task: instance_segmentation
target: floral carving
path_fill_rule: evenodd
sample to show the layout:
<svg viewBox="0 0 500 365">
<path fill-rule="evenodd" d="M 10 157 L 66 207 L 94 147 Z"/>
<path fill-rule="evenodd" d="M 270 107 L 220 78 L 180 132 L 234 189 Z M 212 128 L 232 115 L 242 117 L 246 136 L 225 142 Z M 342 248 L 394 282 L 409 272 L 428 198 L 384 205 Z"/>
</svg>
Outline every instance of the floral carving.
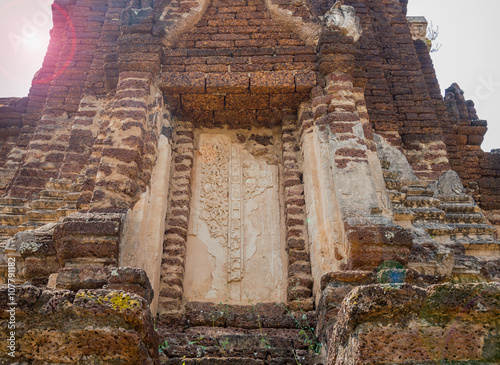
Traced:
<svg viewBox="0 0 500 365">
<path fill-rule="evenodd" d="M 222 245 L 227 248 L 227 279 L 228 283 L 241 281 L 243 277 L 244 251 L 244 224 L 245 217 L 244 206 L 245 202 L 251 200 L 273 186 L 273 176 L 271 172 L 262 170 L 258 162 L 250 160 L 244 160 L 241 146 L 217 138 L 208 143 L 201 145 L 198 149 L 201 165 L 200 198 L 200 219 L 206 223 L 209 229 L 210 237 L 220 239 Z"/>
<path fill-rule="evenodd" d="M 258 164 L 253 164 L 246 162 L 244 165 L 244 192 L 245 200 L 250 200 L 259 195 L 263 193 L 268 188 L 272 187 L 272 173 L 268 171 L 264 171 L 260 170 Z"/>
<path fill-rule="evenodd" d="M 243 251 L 242 247 L 243 235 L 243 227 L 242 223 L 243 219 L 242 194 L 241 195 L 242 185 L 242 158 L 239 146 L 233 145 L 231 149 L 230 174 L 230 218 L 229 222 L 230 228 L 230 233 L 228 243 L 228 282 L 240 281 L 243 276 Z"/>
<path fill-rule="evenodd" d="M 201 156 L 202 168 L 201 197 L 201 206 L 202 206 L 200 218 L 207 223 L 211 237 L 216 238 L 220 237 L 227 243 L 228 231 L 228 173 L 229 155 L 228 146 L 223 144 L 213 145 L 206 144 L 199 147 L 199 151 Z"/>
</svg>

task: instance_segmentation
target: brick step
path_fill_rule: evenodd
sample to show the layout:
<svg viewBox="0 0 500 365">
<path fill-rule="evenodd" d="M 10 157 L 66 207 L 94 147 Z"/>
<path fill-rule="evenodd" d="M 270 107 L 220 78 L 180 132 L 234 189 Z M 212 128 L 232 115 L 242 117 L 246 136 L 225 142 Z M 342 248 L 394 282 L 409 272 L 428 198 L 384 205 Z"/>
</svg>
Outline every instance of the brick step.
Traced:
<svg viewBox="0 0 500 365">
<path fill-rule="evenodd" d="M 443 210 L 447 213 L 476 213 L 480 212 L 480 208 L 477 205 L 469 203 L 440 203 L 439 208 Z"/>
<path fill-rule="evenodd" d="M 19 231 L 18 228 L 18 226 L 0 225 L 0 236 L 9 238 L 11 237 Z"/>
<path fill-rule="evenodd" d="M 490 236 L 494 234 L 496 230 L 495 227 L 485 224 L 448 224 L 436 222 L 418 222 L 414 224 L 415 227 L 425 229 L 431 236 L 450 235 L 473 235 Z"/>
<path fill-rule="evenodd" d="M 490 238 L 475 238 L 461 237 L 459 238 L 453 239 L 453 242 L 459 244 L 466 246 L 475 245 L 500 245 L 500 241 L 492 237 Z"/>
<path fill-rule="evenodd" d="M 413 221 L 415 216 L 415 215 L 410 209 L 402 207 L 398 207 L 393 209 L 394 215 L 394 219 L 398 221 Z"/>
<path fill-rule="evenodd" d="M 435 207 L 439 206 L 440 200 L 432 197 L 427 196 L 423 196 L 409 195 L 411 196 L 407 196 L 405 202 L 405 206 L 411 208 L 433 207 Z"/>
<path fill-rule="evenodd" d="M 36 229 L 46 224 L 45 222 L 26 222 L 18 227 L 19 231 L 23 231 Z"/>
<path fill-rule="evenodd" d="M 68 192 L 69 191 L 59 190 L 42 190 L 39 194 L 40 198 L 47 199 L 60 199 L 62 200 Z"/>
<path fill-rule="evenodd" d="M 0 214 L 22 215 L 23 215 L 30 209 L 24 206 L 14 206 L 6 205 L 4 206 L 0 206 Z"/>
<path fill-rule="evenodd" d="M 410 209 L 414 214 L 414 220 L 417 221 L 435 221 L 439 222 L 443 220 L 445 216 L 445 212 L 440 209 L 432 207 L 423 207 L 421 208 L 410 208 Z"/>
<path fill-rule="evenodd" d="M 445 222 L 448 223 L 476 223 L 480 224 L 482 223 L 486 223 L 486 219 L 481 213 L 469 214 L 453 214 L 447 213 L 445 216 Z"/>
<path fill-rule="evenodd" d="M 391 190 L 398 190 L 398 191 L 402 188 L 402 184 L 401 181 L 397 180 L 385 179 L 385 183 L 386 189 Z"/>
<path fill-rule="evenodd" d="M 500 258 L 500 241 L 494 240 L 482 239 L 484 240 L 476 239 L 477 240 L 471 239 L 468 240 L 460 239 L 455 242 L 457 242 L 464 246 L 467 255 L 474 256 L 480 258 L 485 258 L 489 259 L 494 258 Z"/>
<path fill-rule="evenodd" d="M 270 350 L 265 354 L 261 354 L 257 353 L 256 356 L 268 356 L 265 359 L 245 357 L 210 357 L 210 356 L 198 358 L 187 358 L 183 357 L 160 360 L 160 364 L 165 365 L 190 365 L 194 364 L 207 365 L 276 365 L 280 364 L 287 365 L 292 365 L 296 364 L 305 365 L 312 365 L 317 363 L 314 355 L 305 354 L 301 351 L 297 351 L 295 356 L 291 349 L 287 354 L 278 353 L 274 354 Z"/>
<path fill-rule="evenodd" d="M 40 222 L 48 222 L 46 223 L 54 222 L 58 220 L 58 216 L 56 212 L 57 211 L 49 210 L 32 210 L 26 213 L 26 217 L 29 221 Z"/>
<path fill-rule="evenodd" d="M 459 223 L 457 224 L 450 224 L 453 226 L 453 230 L 455 234 L 474 235 L 494 235 L 497 229 L 493 226 L 485 224 L 473 224 Z"/>
<path fill-rule="evenodd" d="M 455 196 L 440 196 L 439 199 L 444 203 L 468 203 L 475 204 L 474 200 L 471 196 L 465 195 L 457 195 Z"/>
<path fill-rule="evenodd" d="M 402 204 L 406 198 L 406 194 L 404 193 L 402 193 L 396 190 L 388 190 L 389 197 L 392 203 L 395 204 Z"/>
<path fill-rule="evenodd" d="M 297 359 L 301 365 L 314 364 L 315 353 L 302 349 L 294 349 L 292 345 L 286 348 L 273 347 L 267 344 L 268 338 L 263 341 L 259 340 L 258 347 L 242 347 L 238 346 L 234 347 L 225 338 L 221 338 L 219 344 L 214 346 L 206 346 L 199 343 L 194 343 L 184 346 L 178 346 L 172 345 L 163 349 L 160 358 L 161 364 L 202 364 L 296 364 Z"/>
<path fill-rule="evenodd" d="M 3 197 L 5 198 L 0 198 L 0 205 L 5 206 L 22 206 L 29 200 L 24 198 L 8 197 Z"/>
<path fill-rule="evenodd" d="M 160 336 L 160 359 L 162 364 L 177 364 L 179 360 L 186 361 L 186 363 L 219 364 L 297 364 L 296 359 L 302 364 L 314 364 L 313 359 L 320 359 L 308 346 L 316 341 L 311 341 L 312 337 L 307 336 L 309 328 L 303 331 L 297 326 L 293 328 L 251 328 L 206 326 L 184 327 L 165 327 L 161 325 L 157 332 Z M 266 324 L 266 319 L 262 317 L 262 325 Z M 250 312 L 246 314 L 252 316 L 256 313 Z M 319 346 L 316 350 L 320 350 Z"/>
<path fill-rule="evenodd" d="M 383 170 L 382 169 L 384 179 L 386 179 L 397 180 L 401 175 L 401 173 L 397 171 Z"/>
<path fill-rule="evenodd" d="M 434 191 L 425 187 L 428 185 L 424 184 L 420 185 L 421 184 L 413 184 L 409 186 L 403 186 L 400 190 L 408 195 L 406 196 L 412 196 L 410 195 L 433 197 L 434 195 Z"/>
<path fill-rule="evenodd" d="M 438 236 L 449 235 L 453 233 L 453 228 L 451 224 L 446 224 L 438 222 L 416 222 L 413 224 L 416 228 L 420 228 L 423 229 L 428 232 L 431 236 Z"/>
<path fill-rule="evenodd" d="M 81 193 L 79 192 L 70 192 L 72 193 L 67 193 L 64 197 L 64 202 L 69 202 L 73 203 L 78 201 L 78 200 L 81 195 Z"/>
<path fill-rule="evenodd" d="M 4 214 L 0 214 L 0 225 L 16 226 L 21 224 L 27 221 L 26 216 L 24 215 L 18 215 Z"/>
<path fill-rule="evenodd" d="M 69 191 L 74 183 L 73 181 L 66 180 L 62 180 L 52 179 L 46 184 L 46 188 L 52 190 L 64 190 Z"/>
<path fill-rule="evenodd" d="M 224 358 L 213 358 L 209 357 L 205 358 L 189 358 L 182 357 L 178 358 L 173 358 L 164 360 L 160 360 L 160 364 L 165 365 L 190 365 L 195 364 L 226 365 L 224 364 L 233 365 L 246 365 L 244 364 L 253 365 L 262 365 L 266 364 L 264 360 L 260 360 L 249 358 L 232 358 L 228 357 Z"/>
<path fill-rule="evenodd" d="M 58 217 L 64 217 L 71 214 L 76 213 L 79 211 L 75 208 L 77 207 L 63 207 L 56 210 Z"/>
<path fill-rule="evenodd" d="M 39 199 L 32 202 L 31 206 L 33 210 L 55 210 L 64 206 L 65 205 L 63 200 L 49 199 Z"/>
</svg>

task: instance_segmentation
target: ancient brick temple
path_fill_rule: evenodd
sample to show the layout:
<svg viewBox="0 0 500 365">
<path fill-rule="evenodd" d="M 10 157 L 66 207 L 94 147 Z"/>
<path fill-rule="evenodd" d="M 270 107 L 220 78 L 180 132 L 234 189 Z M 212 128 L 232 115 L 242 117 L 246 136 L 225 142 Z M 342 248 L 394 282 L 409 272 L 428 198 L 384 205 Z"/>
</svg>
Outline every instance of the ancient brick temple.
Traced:
<svg viewBox="0 0 500 365">
<path fill-rule="evenodd" d="M 56 0 L 52 8 L 54 24 L 49 50 L 26 98 L 0 98 L 0 239 L 1 259 L 0 318 L 0 363 L 49 364 L 500 364 L 500 242 L 497 237 L 500 220 L 500 153 L 483 153 L 480 146 L 487 128 L 456 83 L 441 94 L 426 43 L 424 18 L 406 18 L 406 0 L 189 0 Z"/>
</svg>

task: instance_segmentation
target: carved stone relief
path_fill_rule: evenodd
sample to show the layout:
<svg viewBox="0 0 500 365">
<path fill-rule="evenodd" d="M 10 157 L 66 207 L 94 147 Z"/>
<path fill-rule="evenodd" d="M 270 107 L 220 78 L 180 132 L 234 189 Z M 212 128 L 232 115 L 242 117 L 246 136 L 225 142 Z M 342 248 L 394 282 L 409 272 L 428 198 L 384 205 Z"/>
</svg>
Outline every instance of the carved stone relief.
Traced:
<svg viewBox="0 0 500 365">
<path fill-rule="evenodd" d="M 284 299 L 286 284 L 284 237 L 281 226 L 282 221 L 279 195 L 279 168 L 276 162 L 279 149 L 279 135 L 275 138 L 277 142 L 266 150 L 253 141 L 241 142 L 241 133 L 251 133 L 238 131 L 239 141 L 235 131 L 221 133 L 197 131 L 196 150 L 193 183 L 192 215 L 188 235 L 184 289 L 184 301 L 201 300 L 216 301 L 227 300 L 233 303 L 247 304 L 248 300 L 257 301 L 276 301 Z"/>
<path fill-rule="evenodd" d="M 222 237 L 226 242 L 228 233 L 227 221 L 228 213 L 228 198 L 227 194 L 228 184 L 228 166 L 229 162 L 228 145 L 220 144 L 205 144 L 199 147 L 200 158 L 202 163 L 202 175 L 203 182 L 200 193 L 201 201 L 201 213 L 200 218 L 208 225 L 211 237 L 215 238 Z"/>
<path fill-rule="evenodd" d="M 414 17 L 416 16 L 408 16 L 407 19 L 411 35 L 413 40 L 420 40 L 425 42 L 426 40 L 428 23 L 425 17 L 420 16 Z"/>
<path fill-rule="evenodd" d="M 355 16 L 355 9 L 351 6 L 346 5 L 342 5 L 342 1 L 337 1 L 332 7 L 324 16 L 324 22 L 326 26 L 331 28 L 336 27 L 341 28 L 348 36 L 353 37 L 354 41 L 358 41 L 362 34 L 362 29 L 359 18 Z"/>
<path fill-rule="evenodd" d="M 466 192 L 463 186 L 460 178 L 456 172 L 452 170 L 449 170 L 438 179 L 431 187 L 435 192 L 435 196 L 447 196 L 445 197 L 464 195 Z"/>
</svg>

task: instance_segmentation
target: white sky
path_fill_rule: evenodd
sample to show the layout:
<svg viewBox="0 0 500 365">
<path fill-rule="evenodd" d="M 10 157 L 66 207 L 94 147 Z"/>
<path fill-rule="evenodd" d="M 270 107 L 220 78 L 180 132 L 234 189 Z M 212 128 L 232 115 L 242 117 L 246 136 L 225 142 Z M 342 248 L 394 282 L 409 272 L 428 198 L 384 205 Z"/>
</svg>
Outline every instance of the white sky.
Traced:
<svg viewBox="0 0 500 365">
<path fill-rule="evenodd" d="M 479 118 L 488 120 L 489 130 L 483 143 L 483 150 L 488 151 L 493 148 L 500 148 L 500 115 L 497 111 L 500 101 L 500 48 L 498 38 L 500 34 L 500 22 L 497 17 L 500 12 L 500 0 L 494 0 L 410 0 L 408 15 L 422 15 L 439 27 L 439 38 L 435 41 L 442 44 L 441 49 L 432 55 L 442 92 L 454 82 L 458 83 L 465 92 L 466 99 L 474 99 Z M 0 97 L 13 96 L 27 96 L 33 75 L 40 69 L 49 39 L 49 31 L 52 25 L 50 10 L 51 0 L 0 0 L 0 77 Z"/>
<path fill-rule="evenodd" d="M 488 151 L 494 148 L 500 148 L 500 43 L 498 37 L 500 37 L 500 23 L 497 18 L 500 11 L 500 0 L 409 0 L 408 15 L 415 16 L 425 16 L 430 24 L 431 20 L 434 27 L 439 26 L 439 36 L 435 42 L 443 44 L 438 52 L 432 53 L 432 57 L 441 89 L 444 97 L 444 90 L 455 82 L 464 90 L 466 99 L 474 100 L 479 119 L 488 120 L 488 131 L 482 146 L 483 151 Z"/>
<path fill-rule="evenodd" d="M 49 41 L 49 32 L 52 27 L 52 17 L 50 4 L 53 0 L 0 0 L 0 47 L 1 51 L 0 56 L 0 97 L 17 96 L 27 96 L 33 76 L 40 69 Z"/>
</svg>

